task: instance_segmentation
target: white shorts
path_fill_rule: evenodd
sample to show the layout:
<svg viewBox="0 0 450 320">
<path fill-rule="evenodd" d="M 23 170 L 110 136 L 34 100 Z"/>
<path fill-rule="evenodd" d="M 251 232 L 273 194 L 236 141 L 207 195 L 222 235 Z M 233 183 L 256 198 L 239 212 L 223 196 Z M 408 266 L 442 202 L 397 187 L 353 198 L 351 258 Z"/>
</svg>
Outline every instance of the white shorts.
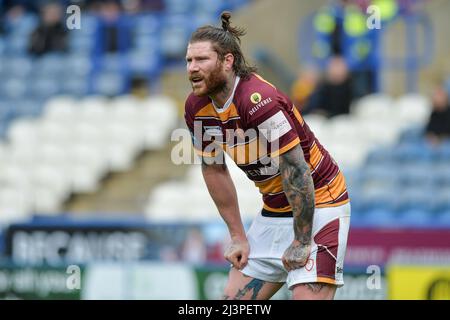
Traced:
<svg viewBox="0 0 450 320">
<path fill-rule="evenodd" d="M 262 216 L 261 213 L 257 215 L 247 233 L 250 249 L 248 264 L 241 272 L 245 275 L 269 282 L 286 282 L 289 289 L 300 283 L 320 282 L 334 284 L 341 287 L 344 283 L 343 278 L 343 266 L 350 221 L 350 203 L 338 207 L 316 208 L 314 214 L 312 230 L 312 236 L 311 253 L 307 263 L 304 267 L 287 272 L 282 263 L 281 258 L 284 252 L 294 239 L 293 218 L 269 217 Z"/>
</svg>

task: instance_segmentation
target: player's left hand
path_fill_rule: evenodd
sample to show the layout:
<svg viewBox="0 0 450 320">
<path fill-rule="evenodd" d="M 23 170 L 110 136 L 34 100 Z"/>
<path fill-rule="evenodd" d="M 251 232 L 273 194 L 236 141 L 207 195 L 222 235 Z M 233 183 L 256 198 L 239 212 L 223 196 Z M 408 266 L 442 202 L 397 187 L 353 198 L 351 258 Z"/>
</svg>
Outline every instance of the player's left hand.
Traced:
<svg viewBox="0 0 450 320">
<path fill-rule="evenodd" d="M 282 261 L 284 266 L 287 271 L 289 271 L 303 267 L 307 263 L 311 250 L 311 246 L 309 243 L 308 245 L 302 244 L 297 240 L 294 240 L 291 244 L 285 251 L 282 257 Z"/>
</svg>

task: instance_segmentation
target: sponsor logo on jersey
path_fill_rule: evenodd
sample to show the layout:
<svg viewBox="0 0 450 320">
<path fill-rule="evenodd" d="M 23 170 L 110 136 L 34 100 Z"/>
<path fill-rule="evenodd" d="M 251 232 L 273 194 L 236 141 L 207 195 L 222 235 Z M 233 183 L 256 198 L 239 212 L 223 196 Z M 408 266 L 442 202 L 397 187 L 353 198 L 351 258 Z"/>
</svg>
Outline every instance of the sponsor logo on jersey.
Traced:
<svg viewBox="0 0 450 320">
<path fill-rule="evenodd" d="M 255 92 L 251 94 L 250 99 L 253 104 L 257 104 L 261 101 L 262 97 L 260 93 L 256 92 Z"/>
<path fill-rule="evenodd" d="M 268 104 L 273 101 L 272 100 L 271 97 L 270 97 L 263 100 L 258 103 L 253 107 L 251 109 L 249 112 L 250 117 L 251 116 L 257 112 L 260 108 Z"/>
<path fill-rule="evenodd" d="M 271 142 L 278 139 L 291 130 L 292 128 L 288 120 L 282 111 L 279 111 L 268 119 L 260 124 L 258 128 L 268 141 Z"/>
</svg>

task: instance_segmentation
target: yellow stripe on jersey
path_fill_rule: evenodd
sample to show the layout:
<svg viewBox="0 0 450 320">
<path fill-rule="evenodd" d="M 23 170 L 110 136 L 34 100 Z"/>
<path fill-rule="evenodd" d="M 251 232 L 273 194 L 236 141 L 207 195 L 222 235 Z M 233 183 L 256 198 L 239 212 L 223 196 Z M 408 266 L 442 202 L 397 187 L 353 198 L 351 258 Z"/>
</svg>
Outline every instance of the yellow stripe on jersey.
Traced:
<svg viewBox="0 0 450 320">
<path fill-rule="evenodd" d="M 231 148 L 227 147 L 227 143 L 223 143 L 222 147 L 227 154 L 233 159 L 235 163 L 239 165 L 243 165 L 255 162 L 260 159 L 267 155 L 267 145 L 260 139 L 255 139 L 250 142 L 245 144 L 238 145 Z"/>
<path fill-rule="evenodd" d="M 235 107 L 234 103 L 231 103 L 227 110 L 218 114 L 222 122 L 226 122 L 227 121 L 231 118 L 239 117 L 236 106 Z"/>
<path fill-rule="evenodd" d="M 336 177 L 332 181 L 331 183 L 320 188 L 315 190 L 315 199 L 316 207 L 320 207 L 327 204 L 327 203 L 339 198 L 346 190 L 345 180 L 343 174 L 339 171 Z"/>
<path fill-rule="evenodd" d="M 195 116 L 202 117 L 217 117 L 217 113 L 214 108 L 211 102 L 201 109 L 195 114 Z"/>
<path fill-rule="evenodd" d="M 269 180 L 262 182 L 255 182 L 255 184 L 259 189 L 262 194 L 273 193 L 277 193 L 283 191 L 281 176 L 277 175 Z"/>
<path fill-rule="evenodd" d="M 297 136 L 295 139 L 280 149 L 272 153 L 271 152 L 271 157 L 276 157 L 283 154 L 284 153 L 288 151 L 300 143 L 300 140 Z"/>
<path fill-rule="evenodd" d="M 293 107 L 293 112 L 295 116 L 295 117 L 303 127 L 304 124 L 304 120 L 300 113 L 294 105 Z"/>
<path fill-rule="evenodd" d="M 323 154 L 320 151 L 317 145 L 318 144 L 314 144 L 310 150 L 310 156 L 309 161 L 310 169 L 313 170 L 317 169 L 317 167 L 320 162 L 323 158 Z"/>
</svg>

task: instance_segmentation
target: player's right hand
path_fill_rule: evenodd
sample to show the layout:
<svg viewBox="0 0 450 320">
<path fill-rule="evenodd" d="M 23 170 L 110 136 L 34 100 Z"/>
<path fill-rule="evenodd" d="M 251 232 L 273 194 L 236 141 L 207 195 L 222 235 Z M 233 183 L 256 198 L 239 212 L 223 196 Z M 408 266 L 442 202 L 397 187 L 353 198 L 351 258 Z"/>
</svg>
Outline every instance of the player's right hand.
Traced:
<svg viewBox="0 0 450 320">
<path fill-rule="evenodd" d="M 250 248 L 248 242 L 246 238 L 233 238 L 230 244 L 225 251 L 224 255 L 225 259 L 231 263 L 233 267 L 239 270 L 243 269 L 247 265 Z"/>
</svg>

